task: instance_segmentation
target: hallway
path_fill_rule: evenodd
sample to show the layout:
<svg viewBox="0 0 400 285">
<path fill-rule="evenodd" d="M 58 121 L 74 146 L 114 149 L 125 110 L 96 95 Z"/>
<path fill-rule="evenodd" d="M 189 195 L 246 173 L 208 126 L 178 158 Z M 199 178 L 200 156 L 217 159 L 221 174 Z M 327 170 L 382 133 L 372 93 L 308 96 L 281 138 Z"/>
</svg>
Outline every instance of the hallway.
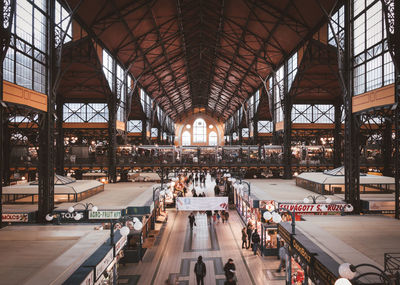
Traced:
<svg viewBox="0 0 400 285">
<path fill-rule="evenodd" d="M 279 262 L 276 257 L 266 257 L 254 256 L 251 249 L 241 249 L 241 230 L 244 225 L 236 210 L 229 210 L 229 221 L 225 223 L 219 222 L 207 224 L 206 213 L 195 212 L 196 224 L 191 233 L 188 218 L 189 212 L 179 211 L 175 209 L 168 209 L 168 221 L 163 228 L 153 247 L 147 250 L 142 262 L 134 264 L 121 265 L 119 269 L 120 280 L 118 284 L 164 284 L 167 279 L 173 280 L 175 276 L 180 281 L 176 284 L 196 284 L 194 270 L 194 266 L 200 254 L 206 265 L 207 273 L 204 280 L 206 284 L 224 284 L 225 278 L 223 267 L 230 257 L 234 260 L 238 284 L 278 284 L 284 284 L 284 273 L 276 273 Z M 207 174 L 205 185 L 194 182 L 194 187 L 198 194 L 203 192 L 209 197 L 214 195 L 215 179 Z M 193 184 L 189 184 L 187 197 L 192 195 Z"/>
</svg>

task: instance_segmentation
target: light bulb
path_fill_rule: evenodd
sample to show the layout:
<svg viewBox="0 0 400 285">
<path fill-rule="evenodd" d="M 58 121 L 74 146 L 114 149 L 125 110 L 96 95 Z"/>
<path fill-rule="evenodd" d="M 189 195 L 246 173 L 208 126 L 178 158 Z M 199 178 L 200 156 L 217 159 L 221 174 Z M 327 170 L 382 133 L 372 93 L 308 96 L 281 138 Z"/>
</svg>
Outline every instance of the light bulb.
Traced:
<svg viewBox="0 0 400 285">
<path fill-rule="evenodd" d="M 353 266 L 349 263 L 344 263 L 339 266 L 338 272 L 340 276 L 349 280 L 353 279 L 356 275 L 356 272 L 354 268 L 352 268 Z"/>
<path fill-rule="evenodd" d="M 93 212 L 97 212 L 98 211 L 98 207 L 97 206 L 93 206 L 92 209 Z"/>
<path fill-rule="evenodd" d="M 272 216 L 273 222 L 276 223 L 280 223 L 282 221 L 282 217 L 277 213 L 274 213 Z"/>
<path fill-rule="evenodd" d="M 270 220 L 273 216 L 269 211 L 265 211 L 267 212 L 264 212 L 263 216 L 265 220 L 268 220 L 266 221 Z"/>
<path fill-rule="evenodd" d="M 134 227 L 135 230 L 138 231 L 142 229 L 143 225 L 141 222 L 136 222 L 133 227 Z"/>
<path fill-rule="evenodd" d="M 52 216 L 54 215 L 48 214 L 47 214 L 45 218 L 47 222 L 48 221 L 52 221 L 54 217 Z"/>
<path fill-rule="evenodd" d="M 121 228 L 120 231 L 120 232 L 122 236 L 126 236 L 130 233 L 130 229 L 126 226 L 125 226 Z"/>
<path fill-rule="evenodd" d="M 69 214 L 70 213 L 74 212 L 74 210 L 75 210 L 73 206 L 70 206 L 68 209 Z"/>
<path fill-rule="evenodd" d="M 307 198 L 308 197 L 304 198 L 303 202 L 304 200 L 304 203 L 309 203 L 311 201 Z"/>
</svg>

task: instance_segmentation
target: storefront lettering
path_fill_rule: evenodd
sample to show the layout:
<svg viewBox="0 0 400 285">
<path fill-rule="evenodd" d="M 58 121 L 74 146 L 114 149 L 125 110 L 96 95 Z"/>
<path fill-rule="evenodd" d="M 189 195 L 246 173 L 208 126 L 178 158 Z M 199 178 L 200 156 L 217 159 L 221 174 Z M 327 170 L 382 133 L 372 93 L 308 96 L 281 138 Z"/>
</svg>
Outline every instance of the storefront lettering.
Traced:
<svg viewBox="0 0 400 285">
<path fill-rule="evenodd" d="M 285 228 L 283 228 L 279 223 L 278 226 L 278 231 L 280 236 L 288 243 L 290 243 L 290 235 Z"/>
<path fill-rule="evenodd" d="M 330 212 L 341 212 L 341 211 L 346 204 L 279 204 L 279 207 L 286 209 L 290 211 L 294 211 L 298 213 L 309 213 Z M 322 210 L 322 206 L 326 206 L 326 210 Z"/>
<path fill-rule="evenodd" d="M 84 212 L 71 212 L 73 213 L 67 212 L 61 212 L 60 215 L 61 219 L 74 219 L 74 218 L 78 213 L 82 216 L 84 217 Z"/>
<path fill-rule="evenodd" d="M 322 265 L 320 261 L 316 260 L 315 259 L 314 266 L 314 271 L 316 276 L 317 276 L 325 282 L 323 283 L 330 284 L 334 284 L 338 277 L 337 277 L 332 273 L 323 265 Z"/>
<path fill-rule="evenodd" d="M 111 249 L 98 265 L 96 267 L 96 280 L 101 276 L 104 271 L 113 260 L 113 249 Z"/>
<path fill-rule="evenodd" d="M 28 222 L 29 218 L 28 214 L 2 214 L 2 221 L 5 222 Z"/>
<path fill-rule="evenodd" d="M 306 251 L 298 242 L 298 241 L 294 239 L 293 242 L 293 246 L 296 250 L 308 263 L 309 264 L 310 264 L 311 258 L 311 257 Z"/>
<path fill-rule="evenodd" d="M 127 237 L 126 236 L 122 236 L 120 240 L 116 243 L 115 248 L 115 254 L 116 256 L 119 252 L 125 245 L 127 241 Z"/>
<path fill-rule="evenodd" d="M 117 219 L 121 217 L 121 211 L 99 211 L 93 212 L 95 211 L 90 211 L 89 214 L 89 219 Z"/>
<path fill-rule="evenodd" d="M 92 285 L 93 283 L 93 278 L 94 274 L 93 273 L 93 269 L 87 276 L 85 279 L 85 280 L 82 281 L 80 285 Z"/>
</svg>

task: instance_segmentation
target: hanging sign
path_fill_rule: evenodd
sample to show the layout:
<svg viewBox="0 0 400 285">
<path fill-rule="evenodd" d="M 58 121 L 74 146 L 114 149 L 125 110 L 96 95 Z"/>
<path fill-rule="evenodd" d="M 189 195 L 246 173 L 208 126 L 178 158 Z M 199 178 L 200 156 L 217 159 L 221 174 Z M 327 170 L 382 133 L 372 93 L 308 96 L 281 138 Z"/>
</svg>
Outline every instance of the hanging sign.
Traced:
<svg viewBox="0 0 400 285">
<path fill-rule="evenodd" d="M 197 211 L 218 210 L 227 210 L 228 204 L 228 197 L 177 197 L 177 201 L 176 206 L 178 210 L 187 211 Z"/>
</svg>

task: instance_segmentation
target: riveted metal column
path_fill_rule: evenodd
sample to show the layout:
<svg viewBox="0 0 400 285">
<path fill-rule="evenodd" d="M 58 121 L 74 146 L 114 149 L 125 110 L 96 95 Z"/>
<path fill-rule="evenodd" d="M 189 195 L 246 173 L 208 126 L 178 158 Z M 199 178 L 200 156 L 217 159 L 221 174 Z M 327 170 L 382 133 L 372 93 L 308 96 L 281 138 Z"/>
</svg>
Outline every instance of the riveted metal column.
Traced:
<svg viewBox="0 0 400 285">
<path fill-rule="evenodd" d="M 56 113 L 57 117 L 56 124 L 56 173 L 59 175 L 64 175 L 64 157 L 65 153 L 64 140 L 63 117 L 63 97 L 58 94 L 57 93 L 56 106 Z"/>
<path fill-rule="evenodd" d="M 291 179 L 292 177 L 291 161 L 292 159 L 291 143 L 292 125 L 291 119 L 292 105 L 292 101 L 289 94 L 288 90 L 287 75 L 287 66 L 285 63 L 284 72 L 284 86 L 283 90 L 284 102 L 283 110 L 284 120 L 283 143 L 283 171 L 284 169 L 283 178 L 286 179 Z"/>
<path fill-rule="evenodd" d="M 54 127 L 55 97 L 54 88 L 56 73 L 55 24 L 55 0 L 48 0 L 48 15 L 49 15 L 47 23 L 48 35 L 48 67 L 47 112 L 39 114 L 39 163 L 38 174 L 39 178 L 38 195 L 38 222 L 42 223 L 46 222 L 45 217 L 47 214 L 52 212 L 54 208 Z"/>
<path fill-rule="evenodd" d="M 334 159 L 333 163 L 335 168 L 341 166 L 342 164 L 341 156 L 342 150 L 342 138 L 341 134 L 342 128 L 342 115 L 341 104 L 337 102 L 334 106 L 334 118 L 335 122 L 334 137 Z"/>
<path fill-rule="evenodd" d="M 345 122 L 344 143 L 345 145 L 344 150 L 345 182 L 345 201 L 353 205 L 354 209 L 354 213 L 358 214 L 361 210 L 359 182 L 360 171 L 359 158 L 360 160 L 359 133 L 359 129 L 360 125 L 359 120 L 359 116 L 352 112 L 353 81 L 352 74 L 352 39 L 353 37 L 351 21 L 351 0 L 347 0 L 345 4 L 345 28 L 344 51 L 342 55 L 342 61 L 339 65 L 340 72 L 343 77 L 345 87 L 344 98 Z"/>
<path fill-rule="evenodd" d="M 111 98 L 109 98 L 108 105 L 109 113 L 108 130 L 109 134 L 108 143 L 108 181 L 111 183 L 117 183 L 117 173 L 116 169 L 117 161 L 116 155 L 117 145 L 117 141 L 116 137 L 117 133 L 116 123 L 117 117 L 116 118 L 117 112 L 117 78 L 116 73 L 117 75 L 116 64 L 114 60 L 113 69 L 113 86 L 111 94 Z"/>
<path fill-rule="evenodd" d="M 393 175 L 392 170 L 392 152 L 393 148 L 392 141 L 392 120 L 389 118 L 385 118 L 384 127 L 382 131 L 382 141 L 381 150 L 383 157 L 383 175 L 386 176 L 391 176 Z"/>
<path fill-rule="evenodd" d="M 2 135 L 4 144 L 3 145 L 3 155 L 2 159 L 3 163 L 2 165 L 3 177 L 3 182 L 5 186 L 11 185 L 10 184 L 10 155 L 12 147 L 11 143 L 11 135 L 8 122 L 8 115 L 7 113 L 3 113 L 3 117 L 2 124 L 3 128 Z"/>
<path fill-rule="evenodd" d="M 394 43 L 394 52 L 396 70 L 395 75 L 395 107 L 394 111 L 395 135 L 394 145 L 395 151 L 394 159 L 395 165 L 394 164 L 395 172 L 395 202 L 396 200 L 395 209 L 395 218 L 400 220 L 400 125 L 399 127 L 400 121 L 400 69 L 400 53 L 398 52 L 400 49 L 400 5 L 399 1 L 394 1 Z"/>
</svg>

